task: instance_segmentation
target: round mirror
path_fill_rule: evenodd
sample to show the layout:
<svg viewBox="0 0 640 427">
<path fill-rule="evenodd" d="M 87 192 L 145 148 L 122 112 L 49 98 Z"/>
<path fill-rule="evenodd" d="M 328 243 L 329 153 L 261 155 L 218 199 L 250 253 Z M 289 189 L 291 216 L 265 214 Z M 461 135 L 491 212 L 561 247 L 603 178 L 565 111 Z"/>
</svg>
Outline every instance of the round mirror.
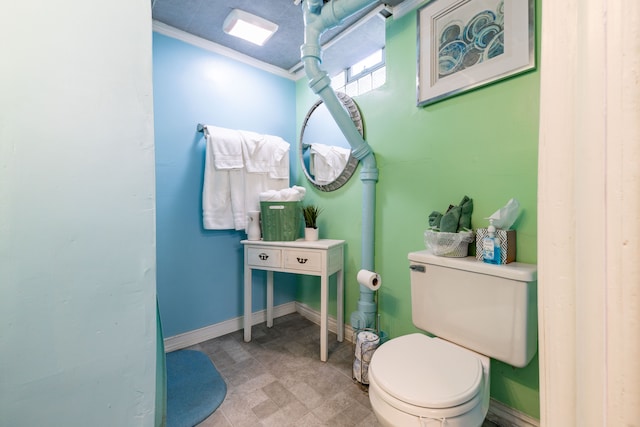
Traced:
<svg viewBox="0 0 640 427">
<path fill-rule="evenodd" d="M 301 129 L 299 150 L 302 167 L 309 182 L 317 188 L 323 191 L 333 191 L 344 185 L 355 172 L 358 161 L 352 154 L 350 145 L 326 107 L 323 101 L 319 99 L 310 109 L 306 116 Z M 346 94 L 337 91 L 336 95 L 349 115 L 360 134 L 364 137 L 362 119 L 356 103 Z"/>
</svg>

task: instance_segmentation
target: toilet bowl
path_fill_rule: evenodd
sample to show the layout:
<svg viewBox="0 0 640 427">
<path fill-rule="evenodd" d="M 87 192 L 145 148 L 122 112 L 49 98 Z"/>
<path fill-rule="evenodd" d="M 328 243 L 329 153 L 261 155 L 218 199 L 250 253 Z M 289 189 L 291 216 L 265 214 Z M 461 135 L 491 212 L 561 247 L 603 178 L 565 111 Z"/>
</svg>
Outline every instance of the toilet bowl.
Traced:
<svg viewBox="0 0 640 427">
<path fill-rule="evenodd" d="M 368 368 L 369 396 L 372 408 L 380 424 L 389 427 L 445 427 L 480 427 L 488 411 L 490 396 L 490 357 L 517 367 L 525 367 L 535 355 L 537 344 L 537 315 L 536 300 L 537 270 L 535 265 L 516 263 L 505 265 L 492 265 L 477 261 L 475 257 L 459 258 L 438 257 L 425 251 L 409 253 L 411 284 L 412 314 L 413 325 L 435 336 L 418 333 L 401 336 L 382 344 L 374 353 Z"/>
<path fill-rule="evenodd" d="M 391 340 L 380 347 L 374 354 L 369 367 L 369 395 L 373 410 L 380 424 L 390 427 L 405 426 L 418 426 L 477 427 L 481 426 L 486 415 L 489 401 L 489 358 L 437 338 L 432 338 L 422 334 L 416 333 Z"/>
</svg>

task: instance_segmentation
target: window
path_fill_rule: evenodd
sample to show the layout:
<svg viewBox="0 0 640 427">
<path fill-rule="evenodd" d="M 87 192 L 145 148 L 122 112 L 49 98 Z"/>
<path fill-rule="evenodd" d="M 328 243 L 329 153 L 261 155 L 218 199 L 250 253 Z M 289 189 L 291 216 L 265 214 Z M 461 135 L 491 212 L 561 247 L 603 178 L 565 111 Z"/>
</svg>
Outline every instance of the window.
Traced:
<svg viewBox="0 0 640 427">
<path fill-rule="evenodd" d="M 370 73 L 370 71 L 379 67 L 384 64 L 383 51 L 384 50 L 380 49 L 375 52 L 364 59 L 356 63 L 349 67 L 347 71 L 349 76 L 349 80 L 353 80 L 367 73 Z"/>
<path fill-rule="evenodd" d="M 352 97 L 365 93 L 381 86 L 386 82 L 386 69 L 384 53 L 384 49 L 379 49 L 371 55 L 335 75 L 331 79 L 334 90 L 341 91 Z"/>
</svg>

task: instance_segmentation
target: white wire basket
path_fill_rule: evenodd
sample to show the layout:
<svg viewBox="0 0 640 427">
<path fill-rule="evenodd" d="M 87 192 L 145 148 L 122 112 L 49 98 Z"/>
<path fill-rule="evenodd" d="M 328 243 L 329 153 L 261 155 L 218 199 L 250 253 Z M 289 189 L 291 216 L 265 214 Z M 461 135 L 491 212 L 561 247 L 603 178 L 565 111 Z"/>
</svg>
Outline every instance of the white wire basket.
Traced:
<svg viewBox="0 0 640 427">
<path fill-rule="evenodd" d="M 426 230 L 424 234 L 425 244 L 426 248 L 430 250 L 434 255 L 446 257 L 466 257 L 468 254 L 469 243 L 473 242 L 474 238 L 473 231 L 455 233 L 439 232 L 431 230 Z"/>
<path fill-rule="evenodd" d="M 381 343 L 381 333 L 378 333 L 377 330 L 366 328 L 364 329 L 354 330 L 354 338 L 353 340 L 355 348 L 353 363 L 353 371 L 352 378 L 363 386 L 369 386 L 368 374 L 369 364 L 374 353 Z"/>
</svg>

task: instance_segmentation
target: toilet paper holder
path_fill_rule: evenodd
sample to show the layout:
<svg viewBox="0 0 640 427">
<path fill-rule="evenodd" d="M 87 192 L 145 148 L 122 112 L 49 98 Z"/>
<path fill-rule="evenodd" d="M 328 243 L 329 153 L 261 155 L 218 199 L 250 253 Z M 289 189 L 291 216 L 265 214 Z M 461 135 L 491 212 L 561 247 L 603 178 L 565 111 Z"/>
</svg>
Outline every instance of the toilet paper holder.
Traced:
<svg viewBox="0 0 640 427">
<path fill-rule="evenodd" d="M 354 329 L 352 338 L 353 348 L 352 380 L 359 385 L 362 391 L 368 392 L 368 367 L 374 352 L 378 347 L 388 339 L 386 333 L 380 330 L 380 315 L 377 311 L 378 302 L 377 299 L 377 292 L 375 292 L 376 314 L 375 328 L 368 328 Z"/>
<path fill-rule="evenodd" d="M 368 368 L 373 354 L 380 344 L 380 338 L 374 329 L 365 329 L 363 330 L 358 330 L 355 334 L 354 354 L 352 374 L 352 379 L 360 385 L 363 390 L 366 390 L 369 383 L 368 378 Z"/>
</svg>

